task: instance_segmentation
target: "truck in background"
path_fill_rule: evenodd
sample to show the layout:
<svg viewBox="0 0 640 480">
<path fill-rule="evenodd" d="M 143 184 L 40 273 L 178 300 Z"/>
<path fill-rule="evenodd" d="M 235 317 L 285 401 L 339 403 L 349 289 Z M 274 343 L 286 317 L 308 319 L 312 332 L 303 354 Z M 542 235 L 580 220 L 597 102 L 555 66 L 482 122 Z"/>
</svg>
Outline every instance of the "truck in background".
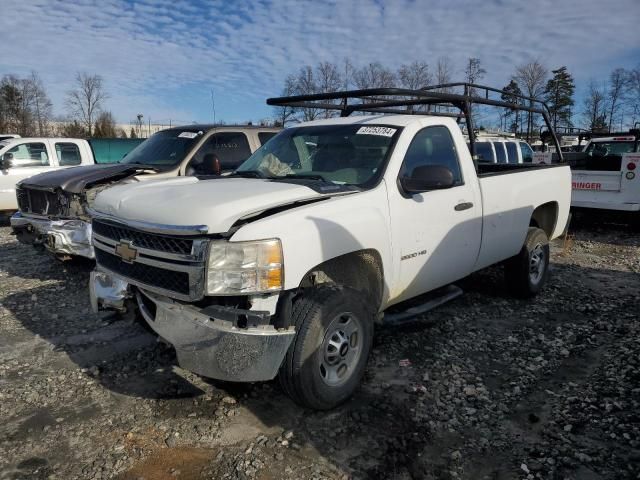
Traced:
<svg viewBox="0 0 640 480">
<path fill-rule="evenodd" d="M 119 182 L 135 182 L 179 176 L 214 175 L 233 170 L 281 129 L 272 127 L 244 126 L 189 125 L 166 129 L 151 136 L 114 164 L 94 165 L 88 163 L 61 171 L 48 172 L 25 179 L 18 184 L 16 193 L 19 210 L 11 219 L 11 226 L 19 241 L 41 247 L 61 256 L 78 256 L 93 258 L 94 252 L 91 243 L 91 224 L 88 210 L 99 192 Z"/>
<path fill-rule="evenodd" d="M 0 212 L 11 212 L 18 209 L 15 185 L 26 178 L 45 172 L 81 165 L 92 165 L 96 163 L 115 163 L 144 140 L 140 139 L 91 139 L 87 140 L 70 138 L 27 138 L 13 137 L 0 141 Z"/>
<path fill-rule="evenodd" d="M 0 134 L 0 142 L 4 140 L 8 140 L 16 138 L 21 138 L 21 136 L 17 134 Z"/>
<path fill-rule="evenodd" d="M 640 131 L 633 129 L 629 132 L 612 134 L 592 138 L 582 152 L 566 155 L 570 163 L 572 171 L 572 207 L 632 212 L 640 213 Z"/>
</svg>

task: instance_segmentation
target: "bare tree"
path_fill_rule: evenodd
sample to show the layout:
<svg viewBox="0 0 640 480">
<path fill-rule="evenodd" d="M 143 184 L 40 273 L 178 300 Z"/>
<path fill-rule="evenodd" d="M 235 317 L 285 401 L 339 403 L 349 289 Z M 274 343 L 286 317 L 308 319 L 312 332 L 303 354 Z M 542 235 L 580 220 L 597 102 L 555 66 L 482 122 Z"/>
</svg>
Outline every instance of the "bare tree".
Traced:
<svg viewBox="0 0 640 480">
<path fill-rule="evenodd" d="M 358 89 L 377 88 L 393 87 L 396 81 L 395 74 L 389 69 L 385 67 L 379 62 L 373 62 L 357 70 L 354 74 L 354 83 Z"/>
<path fill-rule="evenodd" d="M 67 93 L 66 105 L 71 115 L 81 122 L 85 127 L 90 137 L 92 135 L 93 123 L 102 109 L 104 103 L 108 96 L 104 90 L 102 77 L 98 75 L 90 75 L 86 73 L 77 73 L 76 78 L 76 88 Z"/>
<path fill-rule="evenodd" d="M 284 127 L 289 122 L 295 120 L 296 109 L 294 107 L 286 106 L 282 106 L 278 107 L 274 107 L 274 115 L 276 119 L 276 123 L 280 126 Z M 285 80 L 285 84 L 281 96 L 291 96 L 296 94 L 296 77 L 293 75 L 288 75 Z"/>
<path fill-rule="evenodd" d="M 626 93 L 627 102 L 629 106 L 632 116 L 631 124 L 633 125 L 640 116 L 640 64 L 636 67 L 628 72 L 628 79 Z"/>
<path fill-rule="evenodd" d="M 479 58 L 470 57 L 464 70 L 465 80 L 468 83 L 475 83 L 483 78 L 486 73 L 485 69 L 481 67 L 481 62 Z M 472 95 L 476 92 L 472 89 L 468 94 Z"/>
<path fill-rule="evenodd" d="M 329 62 L 321 62 L 316 68 L 316 87 L 318 92 L 321 93 L 333 92 L 340 89 L 343 81 L 336 65 Z M 337 112 L 326 109 L 323 114 L 324 118 L 329 118 L 335 115 Z"/>
<path fill-rule="evenodd" d="M 402 65 L 398 70 L 397 77 L 401 86 L 409 89 L 416 90 L 424 88 L 433 83 L 433 77 L 426 62 L 415 61 L 411 63 Z M 412 107 L 406 107 L 413 111 L 423 111 L 427 109 L 427 105 L 420 105 Z"/>
<path fill-rule="evenodd" d="M 587 94 L 584 98 L 583 103 L 583 114 L 585 119 L 585 123 L 588 128 L 596 131 L 600 130 L 601 131 L 606 129 L 607 125 L 606 121 L 607 113 L 606 97 L 607 97 L 605 86 L 600 87 L 595 81 L 591 80 Z"/>
<path fill-rule="evenodd" d="M 31 92 L 33 96 L 33 105 L 37 129 L 39 137 L 48 135 L 50 129 L 49 125 L 52 114 L 52 103 L 47 95 L 42 82 L 36 72 L 32 72 L 31 76 L 28 80 L 31 85 Z"/>
<path fill-rule="evenodd" d="M 609 79 L 609 86 L 607 95 L 609 119 L 608 126 L 609 131 L 611 131 L 613 124 L 617 117 L 623 105 L 623 97 L 627 89 L 627 86 L 629 79 L 627 72 L 622 68 L 616 68 L 611 73 Z"/>
<path fill-rule="evenodd" d="M 415 61 L 409 64 L 405 64 L 400 67 L 397 74 L 400 83 L 404 88 L 413 89 L 420 89 L 430 85 L 433 81 L 433 77 L 426 62 L 419 61 Z"/>
<path fill-rule="evenodd" d="M 450 58 L 446 56 L 443 56 L 438 58 L 436 65 L 435 74 L 435 84 L 440 85 L 451 83 L 453 81 L 452 77 L 454 68 Z M 452 89 L 448 87 L 440 88 L 437 91 L 445 93 L 449 93 Z M 435 106 L 435 111 L 439 111 L 443 109 L 446 111 L 449 111 L 449 107 Z"/>
<path fill-rule="evenodd" d="M 29 78 L 20 78 L 14 75 L 5 75 L 0 82 L 0 130 L 19 134 L 23 136 L 46 136 L 49 132 L 49 120 L 51 116 L 51 103 L 47 95 L 41 80 L 34 71 Z"/>
<path fill-rule="evenodd" d="M 306 95 L 313 94 L 318 92 L 318 86 L 314 74 L 314 69 L 308 65 L 301 68 L 296 79 L 296 95 Z M 320 113 L 318 109 L 312 108 L 303 108 L 302 113 L 303 121 L 311 121 L 317 119 Z"/>
<path fill-rule="evenodd" d="M 349 59 L 345 57 L 343 63 L 343 71 L 342 75 L 343 87 L 344 90 L 348 90 L 352 88 L 354 84 L 354 78 L 355 68 L 352 63 Z"/>
<path fill-rule="evenodd" d="M 537 60 L 518 66 L 513 77 L 526 96 L 536 99 L 541 99 L 544 93 L 548 74 L 547 69 Z M 527 112 L 527 139 L 529 139 L 533 128 L 533 117 L 531 112 Z M 533 107 L 533 101 L 529 101 L 529 107 Z"/>
<path fill-rule="evenodd" d="M 486 71 L 485 69 L 481 67 L 481 62 L 479 58 L 470 57 L 467 62 L 464 72 L 466 82 L 473 84 L 480 80 L 485 75 Z M 481 105 L 479 104 L 471 106 L 473 125 L 480 125 L 481 121 L 480 109 Z M 476 96 L 476 89 L 472 87 L 468 89 L 467 94 L 471 96 Z"/>
<path fill-rule="evenodd" d="M 453 66 L 449 57 L 446 56 L 438 58 L 436 66 L 435 76 L 435 80 L 436 84 L 442 84 L 451 83 L 452 81 Z M 447 91 L 450 90 L 446 88 L 441 91 Z"/>
</svg>

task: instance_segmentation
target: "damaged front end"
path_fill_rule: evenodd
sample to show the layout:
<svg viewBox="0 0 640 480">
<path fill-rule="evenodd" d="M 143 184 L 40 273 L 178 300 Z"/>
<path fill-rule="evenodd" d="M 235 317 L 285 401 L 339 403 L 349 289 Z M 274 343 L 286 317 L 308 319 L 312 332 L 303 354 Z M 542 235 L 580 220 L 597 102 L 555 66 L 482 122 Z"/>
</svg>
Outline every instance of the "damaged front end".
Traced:
<svg viewBox="0 0 640 480">
<path fill-rule="evenodd" d="M 91 223 L 81 220 L 50 220 L 46 218 L 33 217 L 24 215 L 20 212 L 16 212 L 10 219 L 12 229 L 18 240 L 22 243 L 38 246 L 42 246 L 56 255 L 69 256 L 79 256 L 94 259 L 94 252 L 91 242 L 92 227 Z"/>
<path fill-rule="evenodd" d="M 91 242 L 92 236 L 91 218 L 87 212 L 87 208 L 95 198 L 98 193 L 112 184 L 111 183 L 97 185 L 81 193 L 75 193 L 67 192 L 58 188 L 53 190 L 36 188 L 30 185 L 20 185 L 16 188 L 18 204 L 20 210 L 11 217 L 10 222 L 13 233 L 21 243 L 32 245 L 38 247 L 43 247 L 48 251 L 60 257 L 84 257 L 90 259 L 95 259 L 94 249 Z"/>
<path fill-rule="evenodd" d="M 250 310 L 220 305 L 197 306 L 177 301 L 165 296 L 127 285 L 126 281 L 108 273 L 97 270 L 92 273 L 90 284 L 91 303 L 94 310 L 113 309 L 122 311 L 129 299 L 134 298 L 142 317 L 155 332 L 175 348 L 179 365 L 185 369 L 206 377 L 220 380 L 242 382 L 267 381 L 274 378 L 295 335 L 295 328 L 277 328 L 273 323 L 273 317 L 269 311 Z"/>
</svg>

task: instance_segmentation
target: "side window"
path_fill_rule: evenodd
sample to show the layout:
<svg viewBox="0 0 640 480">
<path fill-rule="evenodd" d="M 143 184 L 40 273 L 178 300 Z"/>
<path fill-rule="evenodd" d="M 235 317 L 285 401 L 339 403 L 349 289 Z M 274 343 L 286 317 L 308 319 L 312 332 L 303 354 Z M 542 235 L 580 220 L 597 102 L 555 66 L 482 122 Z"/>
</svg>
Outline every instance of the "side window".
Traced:
<svg viewBox="0 0 640 480">
<path fill-rule="evenodd" d="M 504 144 L 506 148 L 508 156 L 508 163 L 515 164 L 517 164 L 519 160 L 518 157 L 518 150 L 517 146 L 515 142 L 505 142 Z"/>
<path fill-rule="evenodd" d="M 81 157 L 78 145 L 71 143 L 56 143 L 55 146 L 56 154 L 59 161 L 59 166 L 72 166 L 81 164 Z"/>
<path fill-rule="evenodd" d="M 193 162 L 194 166 L 203 161 L 205 155 L 210 154 L 215 154 L 220 161 L 222 170 L 228 170 L 237 168 L 242 163 L 251 155 L 251 150 L 246 135 L 241 132 L 220 132 L 212 135 L 200 149 Z"/>
<path fill-rule="evenodd" d="M 477 160 L 480 162 L 486 162 L 495 163 L 495 159 L 492 148 L 491 143 L 487 142 L 476 142 L 475 145 Z"/>
<path fill-rule="evenodd" d="M 502 142 L 493 142 L 494 147 L 496 154 L 497 159 L 497 163 L 507 163 L 506 150 L 505 152 L 504 143 Z"/>
<path fill-rule="evenodd" d="M 12 168 L 42 166 L 49 166 L 50 164 L 45 143 L 35 143 L 26 143 L 18 145 L 10 149 L 5 155 L 10 154 L 12 155 Z"/>
<path fill-rule="evenodd" d="M 523 163 L 531 163 L 533 160 L 533 152 L 529 145 L 523 142 L 519 143 L 523 161 Z"/>
<path fill-rule="evenodd" d="M 258 135 L 259 141 L 261 145 L 263 145 L 274 136 L 278 133 L 276 132 L 259 132 Z"/>
<path fill-rule="evenodd" d="M 462 177 L 458 157 L 453 140 L 448 129 L 442 126 L 426 127 L 415 135 L 406 153 L 400 174 L 402 176 L 411 176 L 414 169 L 419 166 L 432 165 L 438 165 L 447 167 L 452 171 L 456 185 L 462 184 Z"/>
</svg>

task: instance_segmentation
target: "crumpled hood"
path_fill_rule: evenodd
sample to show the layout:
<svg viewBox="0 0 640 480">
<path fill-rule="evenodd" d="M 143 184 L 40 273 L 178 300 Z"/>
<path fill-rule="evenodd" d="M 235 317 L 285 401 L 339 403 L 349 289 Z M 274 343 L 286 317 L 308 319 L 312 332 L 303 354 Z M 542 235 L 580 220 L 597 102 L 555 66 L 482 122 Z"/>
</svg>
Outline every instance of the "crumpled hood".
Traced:
<svg viewBox="0 0 640 480">
<path fill-rule="evenodd" d="M 182 226 L 207 225 L 209 233 L 226 233 L 236 221 L 251 214 L 258 213 L 267 209 L 302 201 L 330 196 L 319 193 L 303 185 L 257 179 L 237 178 L 223 178 L 203 180 L 193 177 L 180 177 L 166 180 L 152 180 L 141 183 L 120 184 L 100 192 L 96 198 L 94 205 L 96 211 L 119 219 L 167 225 Z"/>
<path fill-rule="evenodd" d="M 146 170 L 139 165 L 125 164 L 98 164 L 92 165 L 79 166 L 60 169 L 43 173 L 27 178 L 20 183 L 21 186 L 26 186 L 44 190 L 55 190 L 59 188 L 71 193 L 81 193 L 86 186 L 128 176 Z"/>
</svg>

